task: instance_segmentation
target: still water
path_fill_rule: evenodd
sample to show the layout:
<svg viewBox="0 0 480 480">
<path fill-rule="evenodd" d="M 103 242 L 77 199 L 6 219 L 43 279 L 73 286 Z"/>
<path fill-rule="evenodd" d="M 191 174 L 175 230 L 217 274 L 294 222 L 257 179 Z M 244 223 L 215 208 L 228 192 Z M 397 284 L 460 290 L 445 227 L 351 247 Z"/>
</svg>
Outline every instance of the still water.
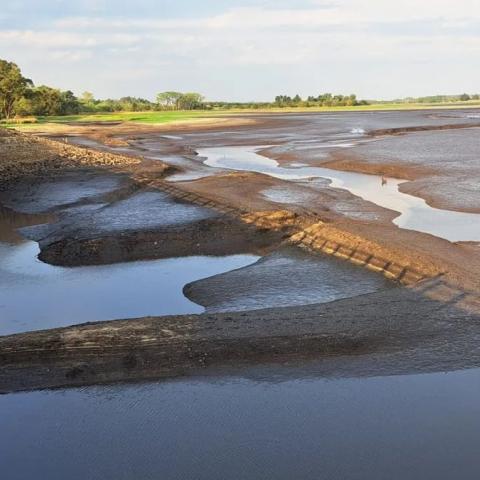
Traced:
<svg viewBox="0 0 480 480">
<path fill-rule="evenodd" d="M 4 480 L 48 479 L 53 480 L 158 480 L 192 479 L 199 480 L 273 479 L 278 480 L 358 479 L 363 480 L 468 479 L 477 478 L 480 467 L 478 448 L 480 441 L 480 370 L 446 373 L 354 379 L 319 379 L 297 376 L 278 383 L 244 378 L 226 377 L 143 384 L 0 395 L 0 462 Z"/>
<path fill-rule="evenodd" d="M 183 286 L 187 283 L 254 263 L 259 257 L 252 255 L 233 255 L 222 257 L 198 256 L 123 263 L 108 265 L 68 268 L 49 265 L 37 260 L 38 246 L 36 242 L 22 242 L 15 245 L 0 243 L 0 335 L 64 326 L 83 322 L 158 315 L 201 313 L 205 309 L 189 300 L 182 293 Z"/>
<path fill-rule="evenodd" d="M 383 179 L 379 176 L 333 170 L 325 168 L 304 166 L 296 167 L 282 167 L 274 160 L 257 153 L 267 147 L 257 146 L 252 147 L 238 146 L 224 147 L 202 148 L 198 149 L 199 156 L 207 158 L 204 163 L 212 167 L 258 172 L 286 180 L 302 180 L 312 178 L 324 178 L 331 181 L 331 187 L 344 189 L 359 197 L 385 208 L 398 212 L 399 216 L 393 222 L 400 227 L 426 233 L 452 241 L 480 241 L 480 214 L 466 213 L 439 209 L 431 207 L 423 199 L 399 191 L 399 186 L 405 180 L 391 178 Z"/>
</svg>

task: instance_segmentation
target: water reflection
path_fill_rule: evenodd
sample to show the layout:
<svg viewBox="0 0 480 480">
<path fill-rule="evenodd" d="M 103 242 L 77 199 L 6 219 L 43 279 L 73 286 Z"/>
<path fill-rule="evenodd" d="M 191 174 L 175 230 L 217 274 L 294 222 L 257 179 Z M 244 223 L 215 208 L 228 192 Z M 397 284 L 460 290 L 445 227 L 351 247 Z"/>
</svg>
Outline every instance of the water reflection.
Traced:
<svg viewBox="0 0 480 480">
<path fill-rule="evenodd" d="M 48 265 L 38 260 L 39 246 L 34 242 L 25 242 L 14 246 L 0 243 L 0 335 L 62 326 L 91 321 L 159 315 L 201 313 L 204 309 L 186 298 L 182 292 L 183 286 L 190 282 L 245 266 L 256 261 L 258 257 L 254 255 L 232 255 L 224 257 L 197 256 L 122 263 L 110 265 L 69 268 Z"/>
<path fill-rule="evenodd" d="M 37 242 L 27 241 L 18 234 L 16 228 L 52 221 L 53 215 L 33 215 L 18 213 L 7 208 L 0 208 L 0 336 L 25 331 L 57 327 L 90 321 L 140 317 L 150 315 L 200 313 L 204 311 L 203 307 L 187 299 L 181 291 L 187 283 L 254 263 L 259 257 L 254 255 L 243 254 L 220 257 L 200 256 L 122 263 L 108 265 L 68 268 L 49 265 L 38 260 L 39 249 Z"/>
<path fill-rule="evenodd" d="M 0 396 L 0 449 L 2 460 L 2 476 L 11 480 L 33 478 L 66 479 L 164 479 L 194 478 L 200 480 L 262 478 L 316 480 L 320 478 L 336 479 L 475 478 L 480 466 L 477 447 L 480 440 L 480 369 L 453 373 L 335 380 L 313 379 L 295 379 L 273 384 L 228 377 L 178 381 L 137 385 L 100 387 L 51 392 L 36 392 Z"/>
<path fill-rule="evenodd" d="M 47 223 L 54 220 L 54 215 L 50 214 L 33 214 L 19 213 L 1 205 L 0 206 L 0 243 L 17 244 L 24 242 L 23 237 L 16 231 L 20 228 L 37 224 Z"/>
</svg>

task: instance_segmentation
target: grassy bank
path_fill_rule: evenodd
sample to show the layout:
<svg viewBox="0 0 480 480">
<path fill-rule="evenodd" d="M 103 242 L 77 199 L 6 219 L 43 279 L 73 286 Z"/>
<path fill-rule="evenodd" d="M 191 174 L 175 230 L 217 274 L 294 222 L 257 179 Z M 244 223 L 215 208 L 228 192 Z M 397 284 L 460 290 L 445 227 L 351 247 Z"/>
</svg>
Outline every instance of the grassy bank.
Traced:
<svg viewBox="0 0 480 480">
<path fill-rule="evenodd" d="M 260 109 L 252 108 L 186 111 L 158 111 L 101 113 L 59 116 L 41 116 L 13 122 L 0 124 L 7 127 L 24 128 L 48 124 L 72 124 L 96 122 L 128 122 L 148 124 L 163 124 L 181 121 L 188 121 L 216 116 L 223 116 L 247 113 L 291 113 L 336 112 L 375 111 L 400 110 L 445 109 L 468 108 L 480 108 L 480 102 L 476 101 L 445 103 L 384 103 L 356 106 L 320 107 L 286 107 L 280 108 L 276 107 Z"/>
</svg>

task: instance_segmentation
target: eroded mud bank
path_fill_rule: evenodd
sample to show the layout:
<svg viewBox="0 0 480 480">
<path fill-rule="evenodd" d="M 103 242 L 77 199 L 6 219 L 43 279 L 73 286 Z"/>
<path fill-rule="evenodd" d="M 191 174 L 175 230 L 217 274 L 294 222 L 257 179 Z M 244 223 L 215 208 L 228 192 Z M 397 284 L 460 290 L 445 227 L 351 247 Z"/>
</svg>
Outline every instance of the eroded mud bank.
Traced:
<svg viewBox="0 0 480 480">
<path fill-rule="evenodd" d="M 253 364 L 286 363 L 291 366 L 313 359 L 323 359 L 316 366 L 314 376 L 367 376 L 452 370 L 480 365 L 478 316 L 455 306 L 427 299 L 421 292 L 408 289 L 393 289 L 320 305 L 261 310 L 246 312 L 153 318 L 98 323 L 0 338 L 0 392 L 4 392 L 170 377 L 205 373 L 212 369 L 235 370 Z M 433 284 L 423 288 L 436 288 Z"/>
</svg>

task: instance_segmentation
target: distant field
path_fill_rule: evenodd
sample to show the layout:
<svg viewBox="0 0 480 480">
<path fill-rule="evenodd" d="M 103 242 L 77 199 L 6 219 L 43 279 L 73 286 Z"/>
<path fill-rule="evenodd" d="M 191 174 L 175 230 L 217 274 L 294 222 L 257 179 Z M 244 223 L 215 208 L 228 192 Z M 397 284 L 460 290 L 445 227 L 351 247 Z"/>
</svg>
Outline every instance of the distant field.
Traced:
<svg viewBox="0 0 480 480">
<path fill-rule="evenodd" d="M 26 123 L 21 126 L 51 123 L 72 123 L 95 122 L 110 122 L 115 121 L 145 123 L 154 123 L 159 124 L 182 120 L 188 120 L 208 116 L 210 112 L 200 111 L 180 111 L 158 112 L 146 111 L 148 112 L 125 112 L 103 113 L 57 116 L 40 116 L 35 118 L 34 123 Z M 9 126 L 16 126 L 17 122 L 10 122 Z"/>
<path fill-rule="evenodd" d="M 215 116 L 234 115 L 244 113 L 259 113 L 320 112 L 362 111 L 435 109 L 472 108 L 480 108 L 480 101 L 468 101 L 470 102 L 447 103 L 443 104 L 435 103 L 428 104 L 424 103 L 386 103 L 356 106 L 322 107 L 289 107 L 279 108 L 275 107 L 261 109 L 247 108 L 189 111 L 162 111 L 99 113 L 62 116 L 40 116 L 9 123 L 3 125 L 8 127 L 23 128 L 28 128 L 36 125 L 93 122 L 130 122 L 152 124 L 162 124 L 180 121 L 186 121 Z"/>
</svg>

